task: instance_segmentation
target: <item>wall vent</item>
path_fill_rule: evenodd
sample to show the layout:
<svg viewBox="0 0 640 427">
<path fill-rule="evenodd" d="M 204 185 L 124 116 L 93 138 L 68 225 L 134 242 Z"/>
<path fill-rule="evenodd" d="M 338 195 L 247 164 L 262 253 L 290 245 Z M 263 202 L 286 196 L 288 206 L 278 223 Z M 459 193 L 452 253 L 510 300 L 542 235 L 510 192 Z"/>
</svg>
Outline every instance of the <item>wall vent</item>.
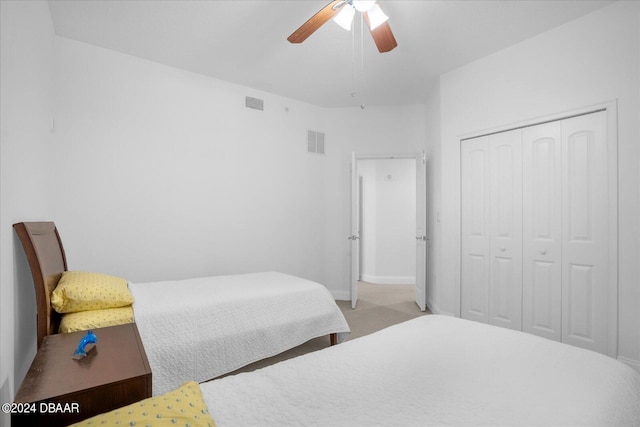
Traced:
<svg viewBox="0 0 640 427">
<path fill-rule="evenodd" d="M 324 133 L 317 132 L 316 135 L 316 152 L 319 154 L 324 154 L 325 152 L 325 144 L 324 137 L 325 137 Z"/>
<path fill-rule="evenodd" d="M 264 100 L 247 96 L 245 98 L 245 107 L 250 108 L 262 111 L 264 110 Z"/>
<path fill-rule="evenodd" d="M 325 153 L 325 133 L 308 130 L 307 147 L 307 151 L 312 153 L 323 154 Z"/>
</svg>

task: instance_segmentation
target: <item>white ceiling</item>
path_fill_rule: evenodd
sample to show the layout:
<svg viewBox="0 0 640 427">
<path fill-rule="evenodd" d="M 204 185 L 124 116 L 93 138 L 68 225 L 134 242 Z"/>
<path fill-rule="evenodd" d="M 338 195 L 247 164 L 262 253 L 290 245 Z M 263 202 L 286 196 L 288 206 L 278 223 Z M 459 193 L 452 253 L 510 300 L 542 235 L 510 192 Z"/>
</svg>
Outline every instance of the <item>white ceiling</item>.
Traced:
<svg viewBox="0 0 640 427">
<path fill-rule="evenodd" d="M 330 0 L 287 1 L 157 0 L 96 0 L 90 1 L 56 0 L 49 2 L 55 34 L 231 82 L 325 107 L 410 104 L 423 102 L 427 88 L 439 75 L 572 20 L 611 3 L 611 1 L 581 0 L 552 1 L 548 0 L 430 0 L 426 1 L 379 0 L 399 45 L 392 52 L 379 54 L 367 29 L 361 38 L 360 19 L 355 20 L 355 32 L 348 32 L 329 21 L 302 44 L 292 45 L 285 39 L 311 16 L 327 4 Z"/>
</svg>

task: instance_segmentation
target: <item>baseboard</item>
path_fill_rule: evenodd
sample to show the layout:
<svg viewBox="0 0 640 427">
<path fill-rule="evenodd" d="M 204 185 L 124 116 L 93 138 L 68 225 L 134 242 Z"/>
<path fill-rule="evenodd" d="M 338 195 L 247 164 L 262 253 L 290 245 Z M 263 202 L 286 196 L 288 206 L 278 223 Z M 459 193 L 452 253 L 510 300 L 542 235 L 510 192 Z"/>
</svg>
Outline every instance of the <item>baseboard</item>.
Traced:
<svg viewBox="0 0 640 427">
<path fill-rule="evenodd" d="M 426 303 L 427 307 L 431 312 L 433 314 L 444 315 L 454 317 L 458 317 L 455 313 L 444 311 L 440 309 L 440 307 L 431 300 L 428 299 Z"/>
<path fill-rule="evenodd" d="M 640 373 L 640 361 L 638 361 L 622 357 L 618 357 L 617 359 L 622 362 L 628 365 Z"/>
<path fill-rule="evenodd" d="M 416 281 L 415 276 L 377 276 L 364 274 L 360 277 L 362 281 L 371 283 L 387 285 L 415 285 Z"/>
<path fill-rule="evenodd" d="M 437 304 L 433 303 L 433 301 L 429 299 L 427 299 L 426 303 L 427 307 L 432 314 L 440 314 L 441 312 Z"/>
<path fill-rule="evenodd" d="M 347 301 L 351 300 L 350 291 L 338 290 L 329 290 L 335 300 Z"/>
</svg>

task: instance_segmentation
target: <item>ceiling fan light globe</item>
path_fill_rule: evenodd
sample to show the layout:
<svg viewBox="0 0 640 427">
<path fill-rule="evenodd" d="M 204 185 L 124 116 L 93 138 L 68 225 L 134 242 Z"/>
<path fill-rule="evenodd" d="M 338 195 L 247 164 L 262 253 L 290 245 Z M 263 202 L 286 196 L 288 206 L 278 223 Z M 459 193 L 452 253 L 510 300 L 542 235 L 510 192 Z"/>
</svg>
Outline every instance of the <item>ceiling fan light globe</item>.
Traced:
<svg viewBox="0 0 640 427">
<path fill-rule="evenodd" d="M 333 19 L 338 25 L 348 31 L 350 31 L 355 13 L 355 9 L 352 5 L 345 3 L 342 7 L 342 9 Z"/>
<path fill-rule="evenodd" d="M 370 29 L 373 30 L 388 20 L 389 18 L 381 9 L 376 3 L 367 13 L 370 25 Z"/>
<path fill-rule="evenodd" d="M 367 12 L 375 5 L 376 1 L 374 0 L 353 0 L 353 7 L 360 12 Z"/>
</svg>

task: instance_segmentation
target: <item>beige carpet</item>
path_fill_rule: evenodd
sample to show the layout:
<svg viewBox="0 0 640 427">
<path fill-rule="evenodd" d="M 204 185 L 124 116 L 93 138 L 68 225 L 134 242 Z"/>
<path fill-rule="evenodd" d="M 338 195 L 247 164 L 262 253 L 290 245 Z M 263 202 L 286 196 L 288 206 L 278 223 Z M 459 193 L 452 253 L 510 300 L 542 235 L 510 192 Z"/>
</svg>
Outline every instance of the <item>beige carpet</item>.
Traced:
<svg viewBox="0 0 640 427">
<path fill-rule="evenodd" d="M 386 327 L 430 313 L 429 311 L 421 312 L 415 301 L 415 285 L 382 285 L 360 282 L 358 288 L 358 301 L 355 309 L 351 309 L 351 301 L 337 301 L 351 329 L 350 340 L 377 331 Z"/>
<path fill-rule="evenodd" d="M 354 339 L 371 333 L 392 325 L 423 315 L 430 314 L 429 311 L 421 312 L 414 300 L 415 296 L 415 285 L 382 285 L 360 282 L 358 288 L 358 302 L 355 309 L 351 309 L 351 301 L 336 301 L 342 311 L 351 329 L 351 333 L 346 340 Z M 311 340 L 304 344 L 278 355 L 252 364 L 228 374 L 232 375 L 240 372 L 247 372 L 307 353 L 321 349 L 329 346 L 329 337 L 325 336 Z"/>
</svg>

